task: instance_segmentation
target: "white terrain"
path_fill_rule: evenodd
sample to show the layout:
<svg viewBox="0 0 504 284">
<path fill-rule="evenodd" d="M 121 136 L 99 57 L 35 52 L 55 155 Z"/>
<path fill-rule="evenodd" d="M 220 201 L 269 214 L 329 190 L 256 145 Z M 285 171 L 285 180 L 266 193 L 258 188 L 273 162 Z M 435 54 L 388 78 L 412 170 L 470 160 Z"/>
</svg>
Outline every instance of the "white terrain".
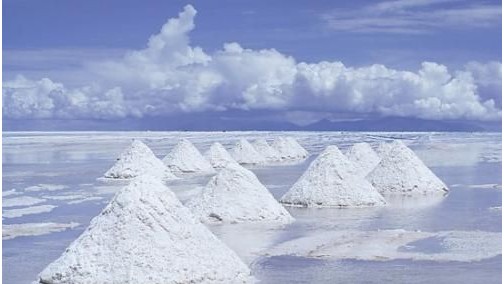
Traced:
<svg viewBox="0 0 504 284">
<path fill-rule="evenodd" d="M 212 174 L 216 172 L 212 166 L 199 151 L 190 141 L 186 139 L 182 139 L 163 159 L 164 164 L 169 168 L 175 173 L 180 175 L 183 174 Z"/>
</svg>

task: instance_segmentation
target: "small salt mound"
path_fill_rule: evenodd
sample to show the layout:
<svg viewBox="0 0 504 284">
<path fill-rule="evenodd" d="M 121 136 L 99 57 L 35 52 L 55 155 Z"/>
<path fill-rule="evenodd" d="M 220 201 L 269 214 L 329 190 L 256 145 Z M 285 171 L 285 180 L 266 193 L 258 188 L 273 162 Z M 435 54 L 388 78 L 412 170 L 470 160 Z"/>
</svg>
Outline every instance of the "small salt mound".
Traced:
<svg viewBox="0 0 504 284">
<path fill-rule="evenodd" d="M 240 164 L 262 164 L 266 162 L 266 158 L 254 149 L 254 148 L 247 140 L 242 138 L 238 142 L 231 151 L 232 157 Z"/>
<path fill-rule="evenodd" d="M 281 198 L 280 202 L 289 205 L 295 206 L 318 207 L 351 207 L 382 206 L 387 204 L 384 199 L 378 192 L 369 182 L 357 175 L 351 174 L 345 166 L 349 162 L 336 146 L 328 146 L 310 165 L 304 173 L 285 195 Z"/>
<path fill-rule="evenodd" d="M 402 141 L 396 141 L 392 143 L 392 148 L 388 153 L 373 170 L 368 174 L 367 179 L 383 194 L 406 194 L 410 195 L 417 194 L 445 193 L 448 192 L 448 187 L 420 160 L 411 149 L 409 149 Z"/>
<path fill-rule="evenodd" d="M 376 154 L 381 158 L 385 157 L 388 153 L 393 147 L 392 142 L 381 142 L 377 147 L 375 150 Z"/>
<path fill-rule="evenodd" d="M 306 158 L 308 156 L 308 152 L 293 138 L 278 137 L 273 141 L 272 146 L 280 155 L 281 159 L 286 160 L 297 160 Z"/>
<path fill-rule="evenodd" d="M 204 222 L 222 222 L 227 223 L 250 222 L 271 222 L 288 223 L 294 220 L 283 206 L 278 203 L 271 194 L 261 183 L 257 178 L 254 173 L 238 165 L 229 165 L 212 178 L 201 193 L 189 201 L 186 205 L 192 212 Z"/>
<path fill-rule="evenodd" d="M 226 149 L 220 143 L 216 142 L 214 143 L 213 143 L 209 149 L 204 155 L 206 158 L 214 168 L 223 168 L 227 166 L 229 164 L 237 164 L 237 163 L 232 157 Z"/>
<path fill-rule="evenodd" d="M 252 144 L 256 151 L 258 152 L 265 157 L 268 161 L 272 162 L 281 160 L 281 156 L 280 153 L 270 146 L 266 140 L 262 138 L 259 138 L 252 142 Z"/>
<path fill-rule="evenodd" d="M 212 166 L 191 142 L 186 139 L 182 139 L 163 159 L 164 164 L 174 172 L 178 174 L 190 173 L 205 174 L 211 174 L 216 173 Z"/>
<path fill-rule="evenodd" d="M 162 161 L 157 158 L 148 146 L 143 143 L 139 140 L 133 140 L 132 144 L 128 148 L 123 151 L 117 159 L 117 161 L 104 175 L 105 178 L 122 179 L 130 179 L 145 174 L 149 174 L 164 180 L 176 179 L 173 173 L 164 165 Z"/>
<path fill-rule="evenodd" d="M 369 172 L 373 170 L 380 161 L 380 158 L 368 143 L 356 143 L 351 147 L 347 150 L 346 155 L 349 161 L 353 163 L 356 168 L 361 174 L 364 178 Z"/>
<path fill-rule="evenodd" d="M 118 192 L 113 199 L 101 213 L 91 221 L 90 225 L 65 251 L 57 260 L 47 266 L 39 275 L 39 283 L 248 283 L 250 279 L 250 271 L 237 255 L 219 240 L 182 205 L 173 193 L 158 180 L 150 176 L 143 176 L 134 180 L 127 186 Z"/>
</svg>

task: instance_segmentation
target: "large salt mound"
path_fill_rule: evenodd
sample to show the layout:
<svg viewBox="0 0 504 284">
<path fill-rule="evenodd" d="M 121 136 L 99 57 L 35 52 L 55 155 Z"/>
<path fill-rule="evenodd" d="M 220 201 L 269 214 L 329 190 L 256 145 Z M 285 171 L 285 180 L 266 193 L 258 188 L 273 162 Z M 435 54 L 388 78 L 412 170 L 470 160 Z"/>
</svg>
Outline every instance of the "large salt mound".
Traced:
<svg viewBox="0 0 504 284">
<path fill-rule="evenodd" d="M 240 164 L 262 164 L 266 162 L 266 158 L 258 152 L 255 149 L 247 140 L 242 138 L 237 143 L 231 151 L 232 157 Z"/>
<path fill-rule="evenodd" d="M 372 171 L 380 161 L 380 158 L 368 143 L 357 143 L 351 146 L 347 151 L 346 155 L 349 161 L 353 163 L 355 167 L 361 174 L 364 178 L 370 171 Z"/>
<path fill-rule="evenodd" d="M 304 173 L 285 195 L 281 198 L 280 202 L 289 205 L 295 206 L 318 207 L 350 207 L 381 206 L 386 204 L 385 200 L 369 182 L 357 175 L 351 173 L 344 167 L 348 162 L 345 157 L 336 146 L 328 146 L 310 165 Z"/>
<path fill-rule="evenodd" d="M 178 174 L 190 173 L 207 174 L 211 174 L 216 173 L 212 166 L 191 142 L 186 139 L 182 139 L 163 159 L 163 162 L 174 172 Z"/>
<path fill-rule="evenodd" d="M 134 140 L 130 146 L 121 153 L 116 162 L 104 175 L 105 178 L 126 179 L 133 178 L 144 174 L 148 174 L 165 180 L 176 179 L 175 175 L 166 167 L 164 163 L 155 156 L 148 146 L 147 146 L 139 140 Z"/>
<path fill-rule="evenodd" d="M 415 153 L 400 141 L 396 141 L 392 143 L 392 148 L 388 153 L 373 170 L 368 174 L 367 179 L 383 194 L 406 194 L 411 195 L 415 194 L 446 193 L 449 188 L 420 160 Z"/>
<path fill-rule="evenodd" d="M 252 142 L 252 144 L 256 151 L 258 152 L 265 157 L 267 161 L 273 162 L 281 160 L 281 156 L 279 152 L 269 145 L 267 141 L 263 138 L 259 138 Z"/>
<path fill-rule="evenodd" d="M 209 149 L 204 155 L 213 167 L 218 169 L 226 167 L 229 164 L 238 164 L 232 157 L 226 149 L 220 143 L 216 142 L 214 143 L 213 143 Z"/>
<path fill-rule="evenodd" d="M 204 222 L 222 222 L 227 223 L 250 222 L 271 222 L 288 223 L 294 220 L 283 206 L 277 202 L 271 194 L 261 183 L 257 178 L 254 173 L 238 165 L 229 165 L 212 178 L 201 193 L 189 201 L 186 205 L 192 212 Z"/>
<path fill-rule="evenodd" d="M 273 141 L 272 146 L 280 155 L 281 159 L 286 160 L 294 160 L 303 159 L 308 156 L 308 152 L 293 138 L 278 137 Z"/>
<path fill-rule="evenodd" d="M 39 276 L 39 283 L 248 283 L 250 271 L 237 255 L 219 240 L 184 207 L 172 192 L 159 181 L 150 176 L 143 176 L 134 180 L 126 187 L 119 191 L 103 211 L 91 221 L 90 225 L 65 251 L 59 258 L 44 269 Z"/>
</svg>

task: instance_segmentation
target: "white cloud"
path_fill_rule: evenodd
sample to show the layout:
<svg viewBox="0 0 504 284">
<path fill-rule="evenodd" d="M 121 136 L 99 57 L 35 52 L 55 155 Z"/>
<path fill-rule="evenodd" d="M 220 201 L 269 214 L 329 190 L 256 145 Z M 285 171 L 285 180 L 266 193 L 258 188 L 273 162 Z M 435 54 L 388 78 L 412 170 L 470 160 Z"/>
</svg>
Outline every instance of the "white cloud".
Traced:
<svg viewBox="0 0 504 284">
<path fill-rule="evenodd" d="M 385 1 L 374 3 L 359 9 L 341 9 L 333 11 L 329 11 L 321 16 L 332 30 L 345 32 L 382 33 L 410 33 L 410 34 L 431 32 L 438 28 L 459 29 L 476 28 L 499 27 L 501 20 L 501 8 L 500 4 L 474 4 L 469 1 L 451 0 L 398 0 L 394 1 Z"/>
<path fill-rule="evenodd" d="M 219 111 L 234 109 L 252 110 L 263 109 L 309 112 L 338 112 L 407 116 L 432 119 L 498 120 L 501 116 L 500 79 L 502 66 L 500 62 L 480 63 L 475 62 L 469 63 L 464 70 L 450 71 L 445 65 L 426 61 L 417 72 L 397 70 L 378 64 L 357 68 L 349 67 L 340 62 L 304 63 L 273 49 L 255 50 L 243 48 L 237 43 L 226 43 L 221 50 L 211 54 L 205 53 L 202 48 L 191 45 L 189 35 L 194 28 L 195 9 L 188 4 L 177 18 L 168 20 L 159 33 L 151 36 L 145 49 L 127 52 L 122 59 L 90 64 L 88 71 L 97 83 L 79 88 L 68 88 L 47 78 L 35 81 L 21 77 L 5 82 L 3 87 L 4 115 L 9 118 L 117 118 L 168 114 L 180 112 Z M 396 7 L 384 9 L 404 9 L 408 6 L 398 7 L 401 1 L 397 1 Z"/>
</svg>

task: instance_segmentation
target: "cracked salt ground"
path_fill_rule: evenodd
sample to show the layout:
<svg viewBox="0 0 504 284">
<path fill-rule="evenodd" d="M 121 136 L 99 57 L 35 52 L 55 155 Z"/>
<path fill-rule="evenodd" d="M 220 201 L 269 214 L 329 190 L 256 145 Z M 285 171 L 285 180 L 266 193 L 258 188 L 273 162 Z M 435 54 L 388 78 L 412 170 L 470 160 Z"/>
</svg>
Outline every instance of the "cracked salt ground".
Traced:
<svg viewBox="0 0 504 284">
<path fill-rule="evenodd" d="M 292 136 L 312 154 L 308 160 L 292 165 L 249 167 L 276 199 L 280 198 L 301 175 L 312 160 L 328 145 L 335 144 L 344 151 L 357 142 L 368 142 L 374 149 L 380 141 L 389 141 L 390 137 L 407 140 L 407 145 L 417 153 L 429 156 L 424 163 L 452 189 L 448 196 L 436 199 L 406 198 L 388 199 L 389 207 L 354 209 L 324 209 L 288 208 L 289 213 L 296 219 L 294 223 L 282 226 L 257 226 L 248 224 L 210 225 L 210 229 L 251 267 L 253 275 L 263 283 L 398 283 L 501 283 L 501 256 L 469 261 L 445 261 L 398 259 L 392 258 L 386 261 L 378 261 L 347 259 L 316 259 L 292 255 L 266 256 L 266 253 L 281 245 L 309 235 L 313 232 L 360 232 L 365 235 L 371 232 L 404 229 L 409 235 L 439 233 L 449 235 L 432 237 L 407 244 L 398 252 L 427 256 L 438 255 L 442 245 L 451 247 L 452 253 L 444 257 L 454 258 L 473 257 L 467 250 L 467 246 L 476 246 L 497 238 L 492 233 L 501 233 L 501 210 L 488 210 L 493 207 L 501 207 L 502 190 L 471 188 L 471 185 L 501 184 L 501 163 L 493 158 L 499 150 L 492 145 L 500 145 L 501 134 L 439 133 L 422 134 L 414 133 L 307 133 L 253 132 L 219 133 L 108 132 L 88 134 L 89 133 L 44 133 L 34 137 L 27 133 L 4 134 L 4 191 L 16 189 L 15 194 L 6 198 L 28 196 L 41 199 L 46 196 L 73 195 L 99 196 L 105 199 L 70 205 L 67 200 L 48 200 L 47 204 L 58 205 L 50 212 L 28 215 L 4 220 L 4 224 L 63 224 L 80 223 L 80 226 L 37 236 L 21 236 L 3 241 L 4 283 L 28 283 L 34 280 L 39 272 L 62 253 L 67 246 L 78 237 L 89 224 L 90 219 L 98 214 L 123 184 L 95 180 L 110 167 L 119 152 L 130 144 L 134 137 L 146 142 L 158 158 L 162 158 L 181 138 L 187 138 L 201 150 L 207 150 L 213 142 L 220 142 L 227 149 L 231 149 L 240 137 L 250 141 L 267 136 L 269 141 L 281 136 Z M 184 203 L 206 186 L 211 175 L 183 180 L 171 181 L 167 184 Z M 24 188 L 40 184 L 66 185 L 65 189 L 53 191 L 25 192 Z M 450 163 L 439 161 L 447 158 L 436 154 L 450 148 Z M 24 232 L 33 233 L 36 229 L 27 227 Z M 494 247 L 491 253 L 500 253 L 500 247 Z M 484 251 L 486 256 L 491 256 L 490 249 Z M 63 148 L 54 147 L 55 142 Z M 452 183 L 460 186 L 451 188 Z"/>
</svg>

